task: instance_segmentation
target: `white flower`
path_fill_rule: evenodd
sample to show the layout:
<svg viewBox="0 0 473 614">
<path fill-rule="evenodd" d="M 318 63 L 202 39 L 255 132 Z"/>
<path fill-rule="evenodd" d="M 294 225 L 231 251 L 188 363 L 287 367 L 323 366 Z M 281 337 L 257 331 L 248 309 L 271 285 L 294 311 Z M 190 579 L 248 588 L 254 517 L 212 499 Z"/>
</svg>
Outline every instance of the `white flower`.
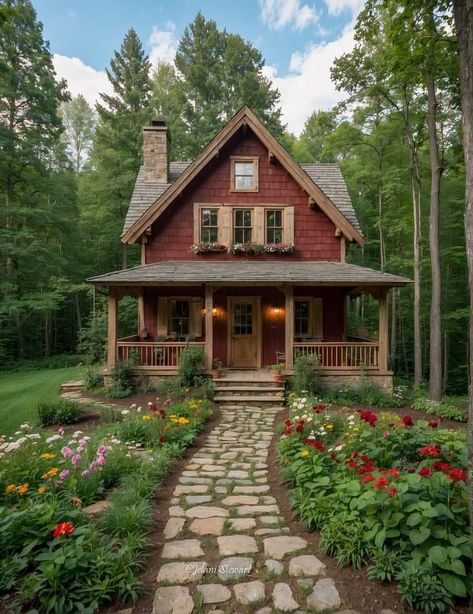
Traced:
<svg viewBox="0 0 473 614">
<path fill-rule="evenodd" d="M 136 408 L 136 404 L 134 403 L 130 405 L 131 410 L 132 409 Z"/>
<path fill-rule="evenodd" d="M 74 438 L 76 438 L 83 434 L 83 432 L 79 430 L 77 431 L 75 431 L 72 436 Z"/>
<path fill-rule="evenodd" d="M 343 445 L 339 445 L 334 448 L 336 449 L 334 450 L 339 451 L 343 449 Z"/>
<path fill-rule="evenodd" d="M 21 431 L 17 431 L 13 434 L 18 435 L 22 434 Z"/>
<path fill-rule="evenodd" d="M 20 425 L 20 429 L 25 430 L 27 430 L 31 428 L 31 425 L 28 423 L 24 423 Z"/>
<path fill-rule="evenodd" d="M 122 415 L 126 415 L 130 413 L 130 411 L 125 409 L 121 411 L 121 413 Z"/>
<path fill-rule="evenodd" d="M 5 447 L 5 452 L 9 452 L 18 449 L 20 446 L 21 445 L 16 442 L 10 442 L 9 444 L 8 442 L 6 449 Z"/>
<path fill-rule="evenodd" d="M 62 439 L 62 436 L 58 434 L 55 434 L 46 439 L 46 443 L 51 443 L 59 440 Z"/>
<path fill-rule="evenodd" d="M 350 414 L 352 415 L 348 416 L 348 420 L 353 420 L 355 419 L 355 415 L 354 414 Z"/>
<path fill-rule="evenodd" d="M 138 412 L 141 412 L 142 411 L 142 407 L 140 405 L 137 409 Z"/>
</svg>

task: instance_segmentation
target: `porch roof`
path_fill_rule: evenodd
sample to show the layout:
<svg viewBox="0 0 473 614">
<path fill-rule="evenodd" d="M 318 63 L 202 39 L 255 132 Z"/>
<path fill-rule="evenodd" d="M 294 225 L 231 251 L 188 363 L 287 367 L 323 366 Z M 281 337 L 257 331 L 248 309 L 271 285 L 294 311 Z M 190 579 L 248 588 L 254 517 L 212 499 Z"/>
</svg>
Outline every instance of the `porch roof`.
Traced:
<svg viewBox="0 0 473 614">
<path fill-rule="evenodd" d="M 338 286 L 405 286 L 410 280 L 406 278 L 347 263 L 314 261 L 250 261 L 246 260 L 236 261 L 196 261 L 166 261 L 135 267 L 90 278 L 87 281 L 93 284 L 108 286 L 196 285 L 205 283 L 217 285 L 273 285 L 288 284 Z"/>
</svg>

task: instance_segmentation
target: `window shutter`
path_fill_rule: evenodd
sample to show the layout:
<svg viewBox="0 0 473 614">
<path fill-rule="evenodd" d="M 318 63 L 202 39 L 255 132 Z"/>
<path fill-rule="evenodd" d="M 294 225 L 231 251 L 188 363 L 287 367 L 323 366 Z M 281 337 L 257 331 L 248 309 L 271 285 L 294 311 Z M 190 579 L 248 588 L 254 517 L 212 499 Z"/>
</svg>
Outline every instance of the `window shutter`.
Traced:
<svg viewBox="0 0 473 614">
<path fill-rule="evenodd" d="M 203 303 L 201 298 L 194 298 L 190 300 L 190 335 L 197 337 L 202 337 L 202 317 Z"/>
<path fill-rule="evenodd" d="M 198 204 L 194 202 L 194 244 L 196 244 L 200 242 L 200 208 Z"/>
<path fill-rule="evenodd" d="M 263 207 L 255 207 L 253 211 L 253 218 L 252 222 L 253 226 L 252 237 L 252 243 L 263 244 L 266 242 L 265 231 L 265 211 Z"/>
<path fill-rule="evenodd" d="M 284 218 L 283 241 L 286 244 L 294 244 L 294 207 L 284 207 Z"/>
<path fill-rule="evenodd" d="M 316 338 L 323 339 L 324 335 L 323 326 L 323 299 L 319 298 L 311 299 L 311 326 L 312 330 L 311 335 Z"/>
<path fill-rule="evenodd" d="M 157 328 L 157 336 L 168 336 L 168 299 L 165 297 L 159 297 L 158 300 Z"/>
<path fill-rule="evenodd" d="M 219 217 L 218 221 L 219 229 L 218 236 L 219 234 L 219 243 L 228 247 L 233 241 L 232 238 L 232 208 L 230 207 L 222 206 L 219 210 Z"/>
</svg>

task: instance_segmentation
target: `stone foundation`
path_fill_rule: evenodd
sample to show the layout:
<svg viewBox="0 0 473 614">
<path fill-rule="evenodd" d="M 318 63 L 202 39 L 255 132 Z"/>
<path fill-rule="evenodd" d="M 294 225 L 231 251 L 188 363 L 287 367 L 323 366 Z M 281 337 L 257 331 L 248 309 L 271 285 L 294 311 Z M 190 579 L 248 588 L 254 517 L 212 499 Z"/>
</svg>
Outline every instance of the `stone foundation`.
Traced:
<svg viewBox="0 0 473 614">
<path fill-rule="evenodd" d="M 329 388 L 345 384 L 349 386 L 354 387 L 365 381 L 372 383 L 379 387 L 384 392 L 389 395 L 391 395 L 393 391 L 393 372 L 381 373 L 349 374 L 328 374 L 321 372 L 319 375 L 321 386 L 323 388 Z"/>
</svg>

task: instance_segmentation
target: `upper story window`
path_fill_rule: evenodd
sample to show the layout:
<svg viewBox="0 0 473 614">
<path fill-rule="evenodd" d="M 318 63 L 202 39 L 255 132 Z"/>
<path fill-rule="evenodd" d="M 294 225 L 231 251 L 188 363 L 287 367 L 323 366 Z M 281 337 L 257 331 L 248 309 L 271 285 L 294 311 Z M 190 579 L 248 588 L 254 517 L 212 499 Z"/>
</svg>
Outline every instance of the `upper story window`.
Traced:
<svg viewBox="0 0 473 614">
<path fill-rule="evenodd" d="M 206 208 L 200 210 L 200 241 L 206 243 L 212 243 L 218 241 L 218 208 Z"/>
<path fill-rule="evenodd" d="M 283 241 L 283 210 L 274 210 L 266 209 L 266 233 L 265 240 L 267 244 L 281 244 Z"/>
<path fill-rule="evenodd" d="M 233 243 L 248 243 L 252 241 L 252 209 L 235 209 L 234 212 L 234 227 L 233 225 L 234 232 Z"/>
<path fill-rule="evenodd" d="M 258 158 L 248 157 L 231 157 L 231 180 L 230 191 L 239 191 L 254 192 L 258 191 Z"/>
</svg>

